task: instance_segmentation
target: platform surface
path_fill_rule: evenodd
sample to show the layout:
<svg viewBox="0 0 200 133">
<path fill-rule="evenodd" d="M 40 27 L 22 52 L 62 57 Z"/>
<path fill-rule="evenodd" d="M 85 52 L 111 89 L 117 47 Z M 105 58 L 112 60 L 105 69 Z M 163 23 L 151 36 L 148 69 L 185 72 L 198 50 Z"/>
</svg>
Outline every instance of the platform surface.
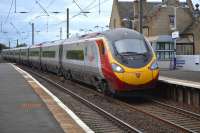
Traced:
<svg viewBox="0 0 200 133">
<path fill-rule="evenodd" d="M 39 96 L 33 91 L 31 87 L 28 83 L 11 65 L 3 63 L 0 63 L 0 132 L 3 133 L 62 133 L 64 132 L 56 120 L 48 109 L 45 104 Z"/>
<path fill-rule="evenodd" d="M 161 70 L 160 72 L 160 76 L 162 76 L 175 79 L 184 80 L 196 82 L 200 82 L 200 72 L 198 71 L 191 71 L 175 70 Z"/>
</svg>

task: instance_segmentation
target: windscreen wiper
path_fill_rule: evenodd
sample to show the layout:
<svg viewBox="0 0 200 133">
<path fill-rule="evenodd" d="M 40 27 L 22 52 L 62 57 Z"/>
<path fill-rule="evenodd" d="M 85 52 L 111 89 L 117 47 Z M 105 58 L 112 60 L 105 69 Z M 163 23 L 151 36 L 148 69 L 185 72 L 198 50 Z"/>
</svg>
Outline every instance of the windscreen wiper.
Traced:
<svg viewBox="0 0 200 133">
<path fill-rule="evenodd" d="M 135 52 L 122 52 L 119 54 L 124 55 L 137 55 L 139 53 Z"/>
</svg>

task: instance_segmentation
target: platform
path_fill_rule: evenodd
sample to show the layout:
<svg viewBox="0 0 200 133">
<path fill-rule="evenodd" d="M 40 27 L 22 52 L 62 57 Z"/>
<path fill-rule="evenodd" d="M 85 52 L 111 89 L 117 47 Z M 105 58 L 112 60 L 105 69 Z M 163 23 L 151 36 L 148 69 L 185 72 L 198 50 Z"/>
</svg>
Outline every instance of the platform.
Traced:
<svg viewBox="0 0 200 133">
<path fill-rule="evenodd" d="M 71 117 L 67 119 L 64 119 L 61 113 L 56 116 L 52 111 L 53 110 L 57 111 L 62 109 L 54 109 L 59 105 L 52 105 L 54 108 L 51 110 L 49 105 L 46 104 L 49 102 L 52 104 L 57 103 L 52 101 L 46 93 L 44 97 L 41 97 L 33 87 L 20 72 L 16 70 L 12 64 L 0 63 L 0 132 L 3 133 L 54 133 L 75 132 L 85 132 L 75 121 L 73 121 Z M 33 79 L 29 82 L 36 84 Z M 59 115 L 62 117 L 60 121 L 59 120 Z M 68 129 L 67 128 L 69 124 L 70 128 Z M 70 129 L 74 127 L 77 129 Z M 40 89 L 38 86 L 35 88 Z M 41 93 L 44 95 L 44 92 Z M 64 114 L 65 115 L 68 113 Z"/>
<path fill-rule="evenodd" d="M 200 72 L 198 71 L 191 71 L 175 70 L 161 70 L 160 72 L 160 76 L 162 76 L 170 78 L 182 80 L 186 80 L 196 82 L 200 82 Z"/>
<path fill-rule="evenodd" d="M 193 105 L 197 107 L 200 107 L 200 92 L 199 94 L 200 88 L 200 72 L 196 71 L 192 71 L 174 70 L 161 70 L 160 73 L 159 80 L 161 84 L 166 91 L 163 92 L 167 93 L 165 95 L 171 99 L 175 99 L 174 100 L 179 102 L 188 104 Z"/>
<path fill-rule="evenodd" d="M 189 87 L 200 89 L 200 72 L 190 71 L 174 70 L 161 70 L 160 73 L 159 80 L 162 81 L 172 84 L 173 84 Z"/>
</svg>

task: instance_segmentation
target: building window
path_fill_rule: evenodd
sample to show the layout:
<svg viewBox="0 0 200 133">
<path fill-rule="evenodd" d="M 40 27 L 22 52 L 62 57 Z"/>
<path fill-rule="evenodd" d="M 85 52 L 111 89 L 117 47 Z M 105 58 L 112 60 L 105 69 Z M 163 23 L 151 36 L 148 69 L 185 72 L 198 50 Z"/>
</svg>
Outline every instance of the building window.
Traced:
<svg viewBox="0 0 200 133">
<path fill-rule="evenodd" d="M 84 51 L 82 50 L 70 50 L 66 52 L 66 57 L 67 59 L 80 60 L 84 60 Z"/>
<path fill-rule="evenodd" d="M 43 51 L 42 54 L 43 57 L 51 58 L 55 58 L 56 52 L 54 51 Z"/>
<path fill-rule="evenodd" d="M 173 25 L 174 25 L 174 18 L 175 20 L 174 15 L 169 15 L 170 24 Z"/>
<path fill-rule="evenodd" d="M 177 44 L 177 55 L 193 55 L 193 45 L 191 44 Z"/>
<path fill-rule="evenodd" d="M 160 60 L 169 60 L 173 58 L 174 52 L 174 46 L 173 48 L 174 44 L 173 43 L 167 42 L 161 42 L 163 43 L 159 42 L 156 44 L 156 49 L 157 59 Z"/>
<path fill-rule="evenodd" d="M 169 20 L 170 28 L 173 29 L 175 25 L 175 20 L 173 19 L 175 19 L 174 15 L 169 15 Z"/>
</svg>

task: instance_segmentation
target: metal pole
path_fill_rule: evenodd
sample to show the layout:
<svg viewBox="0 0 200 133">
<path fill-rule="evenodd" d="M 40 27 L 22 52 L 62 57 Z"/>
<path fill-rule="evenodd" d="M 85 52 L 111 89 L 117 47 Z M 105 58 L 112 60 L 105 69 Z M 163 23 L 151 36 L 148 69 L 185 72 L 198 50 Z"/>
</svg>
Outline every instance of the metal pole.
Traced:
<svg viewBox="0 0 200 133">
<path fill-rule="evenodd" d="M 176 69 L 176 37 L 174 40 L 174 69 Z M 176 31 L 177 27 L 177 25 L 176 22 L 177 24 L 176 19 L 176 9 L 178 8 L 174 7 L 173 6 L 174 10 L 174 31 Z"/>
<path fill-rule="evenodd" d="M 99 16 L 101 12 L 101 6 L 100 8 L 101 4 L 100 0 L 99 1 Z"/>
<path fill-rule="evenodd" d="M 3 31 L 3 23 L 1 21 L 1 29 L 0 29 L 2 33 Z"/>
<path fill-rule="evenodd" d="M 69 37 L 69 8 L 67 8 L 66 23 L 66 34 L 68 40 Z"/>
<path fill-rule="evenodd" d="M 60 27 L 60 40 L 62 40 L 62 27 Z"/>
<path fill-rule="evenodd" d="M 15 12 L 13 13 L 16 13 L 16 0 L 15 1 Z"/>
<path fill-rule="evenodd" d="M 140 0 L 140 32 L 142 35 L 143 31 L 143 0 Z"/>
<path fill-rule="evenodd" d="M 17 38 L 17 43 L 16 47 L 20 46 L 18 44 L 18 40 Z"/>
<path fill-rule="evenodd" d="M 32 45 L 34 45 L 34 23 L 32 23 Z"/>
<path fill-rule="evenodd" d="M 9 50 L 10 48 L 10 39 L 9 41 Z"/>
</svg>

